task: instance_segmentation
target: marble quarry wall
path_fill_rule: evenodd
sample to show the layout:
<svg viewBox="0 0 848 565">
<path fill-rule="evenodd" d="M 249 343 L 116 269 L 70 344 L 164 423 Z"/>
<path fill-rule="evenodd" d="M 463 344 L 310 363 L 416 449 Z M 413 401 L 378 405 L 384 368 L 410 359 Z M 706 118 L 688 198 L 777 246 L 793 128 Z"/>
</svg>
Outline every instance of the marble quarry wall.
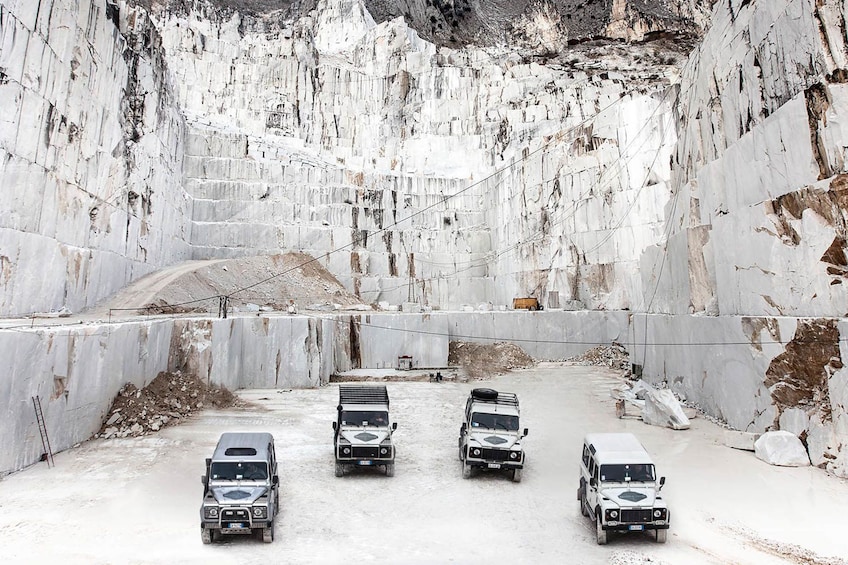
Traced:
<svg viewBox="0 0 848 565">
<path fill-rule="evenodd" d="M 172 93 L 157 33 L 145 12 L 127 6 L 93 0 L 36 2 L 17 0 L 0 3 L 0 315 L 8 316 L 64 309 L 80 311 L 150 271 L 190 257 L 188 242 L 188 203 L 182 194 L 182 159 L 185 122 Z"/>
<path fill-rule="evenodd" d="M 845 165 L 848 63 L 845 26 L 846 4 L 840 1 L 730 1 L 716 3 L 710 29 L 684 69 L 680 83 L 678 133 L 672 172 L 674 194 L 666 215 L 667 239 L 641 256 L 641 271 L 647 311 L 666 315 L 633 324 L 634 362 L 643 364 L 646 377 L 666 383 L 738 429 L 758 432 L 767 429 L 787 429 L 802 436 L 814 462 L 844 476 L 848 473 L 848 439 L 846 389 L 848 375 L 843 367 L 844 321 L 846 314 L 846 190 L 848 183 Z"/>
<path fill-rule="evenodd" d="M 4 0 L 0 4 L 0 315 L 9 317 L 64 308 L 80 312 L 150 271 L 188 259 L 246 256 L 292 250 L 311 253 L 365 302 L 418 302 L 434 311 L 404 320 L 406 332 L 390 338 L 397 348 L 432 356 L 415 335 L 439 334 L 438 353 L 452 336 L 511 336 L 537 358 L 565 358 L 585 344 L 623 340 L 647 379 L 667 384 L 740 430 L 790 429 L 803 436 L 816 463 L 848 476 L 848 370 L 842 367 L 848 283 L 845 161 L 848 63 L 844 0 L 723 0 L 715 2 L 708 30 L 682 70 L 647 59 L 634 43 L 632 60 L 616 60 L 615 49 L 552 64 L 498 48 L 451 49 L 426 42 L 400 18 L 376 24 L 359 0 L 321 0 L 319 9 L 293 21 L 205 9 L 200 1 L 149 14 L 126 1 Z M 0 378 L 14 426 L 0 429 L 1 439 L 28 446 L 34 432 L 21 407 L 33 393 L 52 398 L 50 414 L 66 446 L 91 434 L 106 404 L 126 379 L 141 385 L 163 367 L 187 366 L 227 386 L 280 386 L 289 361 L 286 386 L 316 385 L 333 370 L 391 362 L 392 354 L 369 343 L 387 341 L 373 313 L 310 323 L 215 320 L 143 324 L 88 338 L 80 327 L 55 340 L 34 329 L 0 341 L 16 364 Z M 541 297 L 546 315 L 496 311 L 525 295 Z M 24 454 L 0 467 L 17 468 L 37 455 L 37 447 L 23 447 Z M 73 372 L 77 389 L 60 382 Z"/>
<path fill-rule="evenodd" d="M 194 258 L 229 257 L 294 249 L 318 256 L 344 284 L 367 301 L 399 303 L 413 299 L 436 309 L 454 309 L 465 304 L 511 304 L 512 297 L 531 295 L 610 309 L 628 307 L 636 301 L 641 283 L 635 269 L 642 251 L 658 241 L 668 196 L 669 160 L 675 139 L 670 78 L 662 70 L 636 65 L 625 74 L 540 65 L 500 51 L 438 49 L 420 38 L 401 18 L 376 25 L 358 0 L 325 0 L 318 11 L 287 26 L 233 16 L 215 17 L 203 11 L 157 13 L 156 20 L 189 128 L 184 172 L 186 192 L 193 197 L 191 240 Z"/>
</svg>

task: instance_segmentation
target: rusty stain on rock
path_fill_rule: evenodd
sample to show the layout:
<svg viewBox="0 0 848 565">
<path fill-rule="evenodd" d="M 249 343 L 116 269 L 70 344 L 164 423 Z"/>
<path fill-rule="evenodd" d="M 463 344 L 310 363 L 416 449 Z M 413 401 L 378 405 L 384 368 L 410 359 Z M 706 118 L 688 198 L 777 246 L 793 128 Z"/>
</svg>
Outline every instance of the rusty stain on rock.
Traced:
<svg viewBox="0 0 848 565">
<path fill-rule="evenodd" d="M 751 317 L 743 317 L 741 323 L 742 329 L 748 337 L 752 345 L 757 351 L 762 352 L 761 333 L 765 330 L 775 342 L 780 342 L 780 329 L 777 320 L 773 318 Z"/>
<path fill-rule="evenodd" d="M 831 415 L 828 382 L 829 376 L 843 367 L 839 347 L 839 331 L 835 321 L 830 319 L 812 319 L 799 321 L 795 336 L 787 345 L 784 352 L 773 359 L 766 373 L 765 386 L 769 388 L 773 402 L 777 409 L 775 420 L 776 426 L 781 413 L 786 409 L 796 407 L 818 409 L 823 422 L 831 421 Z"/>
</svg>

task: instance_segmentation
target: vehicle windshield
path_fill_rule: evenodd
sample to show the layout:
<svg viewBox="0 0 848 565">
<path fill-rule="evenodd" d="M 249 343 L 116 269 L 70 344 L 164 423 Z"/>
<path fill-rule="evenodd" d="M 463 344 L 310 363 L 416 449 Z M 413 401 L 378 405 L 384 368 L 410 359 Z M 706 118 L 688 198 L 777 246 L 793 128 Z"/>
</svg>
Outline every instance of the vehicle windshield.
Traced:
<svg viewBox="0 0 848 565">
<path fill-rule="evenodd" d="M 268 476 L 267 464 L 264 462 L 213 462 L 211 466 L 211 480 L 267 480 Z"/>
<path fill-rule="evenodd" d="M 517 431 L 519 428 L 519 417 L 515 415 L 480 413 L 476 412 L 472 413 L 471 422 L 472 428 L 482 428 L 496 430 Z"/>
<path fill-rule="evenodd" d="M 654 465 L 650 464 L 615 464 L 611 465 L 600 465 L 600 480 L 611 482 L 651 482 L 655 480 Z"/>
<path fill-rule="evenodd" d="M 342 411 L 341 416 L 341 426 L 388 427 L 388 412 L 384 411 Z"/>
</svg>

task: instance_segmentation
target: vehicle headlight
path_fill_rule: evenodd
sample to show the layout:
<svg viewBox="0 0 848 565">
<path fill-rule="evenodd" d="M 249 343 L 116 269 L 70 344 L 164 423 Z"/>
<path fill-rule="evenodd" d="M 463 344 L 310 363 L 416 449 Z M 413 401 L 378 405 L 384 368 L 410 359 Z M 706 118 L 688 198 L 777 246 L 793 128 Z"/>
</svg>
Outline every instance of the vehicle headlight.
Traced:
<svg viewBox="0 0 848 565">
<path fill-rule="evenodd" d="M 518 452 L 516 452 L 514 451 L 510 453 L 510 458 L 514 460 L 518 458 Z"/>
<path fill-rule="evenodd" d="M 253 513 L 254 517 L 261 518 L 265 516 L 266 514 L 266 507 L 262 506 L 256 506 L 254 507 L 253 508 Z"/>
<path fill-rule="evenodd" d="M 352 452 L 351 451 L 350 447 L 344 447 L 342 450 L 343 454 L 348 455 Z"/>
<path fill-rule="evenodd" d="M 383 455 L 387 455 L 388 453 L 388 449 L 384 447 L 380 449 L 380 453 Z"/>
<path fill-rule="evenodd" d="M 218 508 L 213 506 L 209 506 L 205 507 L 205 516 L 208 518 L 217 518 L 218 516 Z"/>
<path fill-rule="evenodd" d="M 476 457 L 479 457 L 481 454 L 481 450 L 478 448 L 473 448 L 472 451 L 472 455 Z"/>
<path fill-rule="evenodd" d="M 617 518 L 618 514 L 618 513 L 616 510 L 612 510 L 610 513 L 610 517 L 614 519 Z"/>
<path fill-rule="evenodd" d="M 661 510 L 659 509 L 655 509 L 653 514 L 655 518 L 660 518 L 662 514 Z"/>
</svg>

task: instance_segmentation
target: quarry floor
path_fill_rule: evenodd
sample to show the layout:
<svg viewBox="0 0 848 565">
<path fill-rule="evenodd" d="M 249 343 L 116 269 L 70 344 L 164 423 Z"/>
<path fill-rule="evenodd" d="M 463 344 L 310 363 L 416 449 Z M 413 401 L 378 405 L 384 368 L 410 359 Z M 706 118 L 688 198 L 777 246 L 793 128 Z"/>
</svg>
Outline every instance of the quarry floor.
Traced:
<svg viewBox="0 0 848 565">
<path fill-rule="evenodd" d="M 497 377 L 483 384 L 520 395 L 528 459 L 522 483 L 512 483 L 504 474 L 480 474 L 463 481 L 456 452 L 456 439 L 465 396 L 478 382 L 389 382 L 398 453 L 395 478 L 376 471 L 334 478 L 331 429 L 338 388 L 333 384 L 318 389 L 240 391 L 253 407 L 206 411 L 188 422 L 147 437 L 90 441 L 56 456 L 52 470 L 43 462 L 0 480 L 0 553 L 5 563 L 322 563 L 475 564 L 479 563 L 680 564 L 846 564 L 848 543 L 844 530 L 848 483 L 818 469 L 770 467 L 749 453 L 722 446 L 722 428 L 701 417 L 694 419 L 690 430 L 680 431 L 648 426 L 634 418 L 617 419 L 608 388 L 621 381 L 620 373 L 602 368 L 549 363 Z M 606 547 L 595 544 L 593 525 L 580 515 L 576 498 L 581 437 L 589 431 L 631 431 L 640 437 L 667 481 L 664 493 L 673 514 L 668 544 L 660 545 L 648 534 L 615 535 Z M 280 465 L 282 506 L 273 545 L 239 536 L 211 546 L 201 544 L 198 516 L 205 460 L 223 431 L 269 431 L 274 434 Z"/>
</svg>

